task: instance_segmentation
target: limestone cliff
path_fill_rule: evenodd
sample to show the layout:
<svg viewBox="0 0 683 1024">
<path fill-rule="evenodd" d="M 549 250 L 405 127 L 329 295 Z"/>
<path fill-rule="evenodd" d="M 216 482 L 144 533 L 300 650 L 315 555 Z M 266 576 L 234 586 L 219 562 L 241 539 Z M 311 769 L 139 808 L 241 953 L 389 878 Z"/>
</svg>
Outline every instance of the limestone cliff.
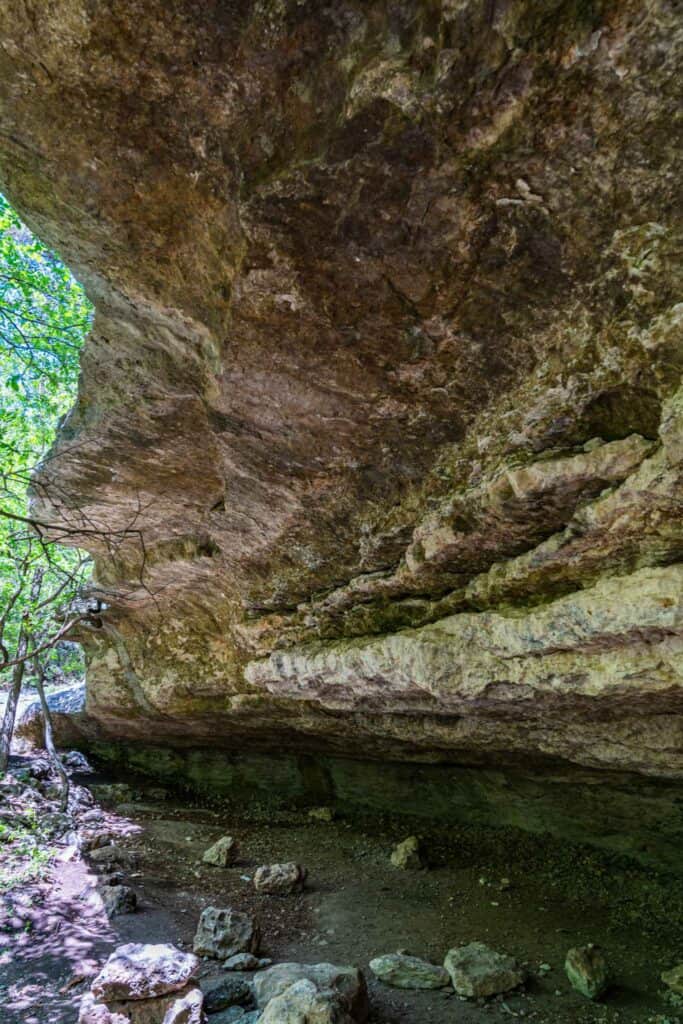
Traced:
<svg viewBox="0 0 683 1024">
<path fill-rule="evenodd" d="M 57 248 L 85 285 L 98 313 L 84 356 L 80 397 L 35 488 L 40 516 L 84 528 L 80 541 L 97 555 L 96 583 L 108 604 L 101 631 L 88 633 L 88 710 L 103 737 L 234 748 L 290 749 L 474 763 L 548 759 L 676 777 L 683 774 L 683 570 L 682 211 L 680 183 L 683 22 L 677 4 L 661 0 L 206 0 L 25 0 L 0 5 L 0 184 L 41 238 Z"/>
</svg>

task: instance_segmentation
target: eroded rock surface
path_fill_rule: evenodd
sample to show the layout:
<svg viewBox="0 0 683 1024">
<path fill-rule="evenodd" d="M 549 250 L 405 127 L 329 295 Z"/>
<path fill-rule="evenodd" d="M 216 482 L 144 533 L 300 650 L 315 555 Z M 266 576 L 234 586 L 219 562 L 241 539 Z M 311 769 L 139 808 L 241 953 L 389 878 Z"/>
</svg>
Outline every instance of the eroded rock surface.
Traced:
<svg viewBox="0 0 683 1024">
<path fill-rule="evenodd" d="M 36 512 L 43 521 L 87 532 L 70 538 L 97 555 L 97 584 L 106 603 L 101 629 L 89 632 L 88 719 L 101 738 L 226 746 L 232 744 L 471 763 L 548 758 L 675 777 L 682 775 L 681 598 L 683 411 L 679 175 L 682 20 L 670 2 L 411 2 L 263 3 L 56 0 L 51 5 L 5 4 L 0 12 L 0 184 L 41 238 L 58 249 L 84 283 L 97 309 L 77 404 L 36 484 Z"/>
</svg>

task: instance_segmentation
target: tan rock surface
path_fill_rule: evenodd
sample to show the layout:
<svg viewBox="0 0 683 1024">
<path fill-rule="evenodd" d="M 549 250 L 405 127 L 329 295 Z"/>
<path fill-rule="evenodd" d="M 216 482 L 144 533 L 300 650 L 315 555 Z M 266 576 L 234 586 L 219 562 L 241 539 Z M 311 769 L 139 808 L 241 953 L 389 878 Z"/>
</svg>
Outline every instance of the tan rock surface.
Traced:
<svg viewBox="0 0 683 1024">
<path fill-rule="evenodd" d="M 432 760 L 494 761 L 545 758 L 679 776 L 682 744 L 680 575 L 683 436 L 680 161 L 681 20 L 665 0 L 571 4 L 391 3 L 279 4 L 58 0 L 51 4 L 5 4 L 0 11 L 0 185 L 35 231 L 65 257 L 98 308 L 77 403 L 36 486 L 36 514 L 96 553 L 103 628 L 89 633 L 88 715 L 104 738 L 262 749 L 305 749 Z"/>
</svg>

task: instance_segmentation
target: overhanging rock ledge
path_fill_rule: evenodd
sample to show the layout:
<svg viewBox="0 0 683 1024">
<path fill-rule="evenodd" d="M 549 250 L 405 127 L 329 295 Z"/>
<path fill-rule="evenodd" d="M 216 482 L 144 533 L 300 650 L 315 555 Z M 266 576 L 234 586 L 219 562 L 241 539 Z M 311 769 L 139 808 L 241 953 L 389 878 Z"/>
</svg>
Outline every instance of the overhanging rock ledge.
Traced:
<svg viewBox="0 0 683 1024">
<path fill-rule="evenodd" d="M 0 185 L 40 237 L 58 250 L 84 283 L 98 313 L 85 351 L 79 399 L 36 483 L 36 509 L 50 522 L 93 527 L 81 540 L 97 557 L 96 581 L 109 602 L 103 630 L 88 633 L 87 715 L 101 740 L 249 750 L 284 750 L 414 761 L 478 764 L 561 763 L 678 779 L 683 773 L 682 549 L 683 439 L 680 153 L 683 26 L 675 3 L 494 0 L 355 2 L 131 0 L 27 2 L 0 9 Z"/>
</svg>

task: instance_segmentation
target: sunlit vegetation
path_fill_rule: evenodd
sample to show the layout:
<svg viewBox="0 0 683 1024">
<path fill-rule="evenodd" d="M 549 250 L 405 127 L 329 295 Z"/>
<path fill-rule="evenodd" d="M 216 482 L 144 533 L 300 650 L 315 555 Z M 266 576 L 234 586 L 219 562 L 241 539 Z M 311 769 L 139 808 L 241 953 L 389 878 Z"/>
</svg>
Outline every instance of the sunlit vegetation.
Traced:
<svg viewBox="0 0 683 1024">
<path fill-rule="evenodd" d="M 40 665 L 47 680 L 81 668 L 80 649 L 62 634 L 65 610 L 81 589 L 89 570 L 87 558 L 78 550 L 61 546 L 36 524 L 31 505 L 31 480 L 34 469 L 43 460 L 51 458 L 50 449 L 59 422 L 75 400 L 79 369 L 79 353 L 91 322 L 92 310 L 83 290 L 57 256 L 48 250 L 24 225 L 7 201 L 0 195 L 0 688 L 6 689 L 16 675 L 17 662 L 27 660 L 25 678 L 32 680 L 39 668 L 31 654 L 39 649 Z"/>
</svg>

